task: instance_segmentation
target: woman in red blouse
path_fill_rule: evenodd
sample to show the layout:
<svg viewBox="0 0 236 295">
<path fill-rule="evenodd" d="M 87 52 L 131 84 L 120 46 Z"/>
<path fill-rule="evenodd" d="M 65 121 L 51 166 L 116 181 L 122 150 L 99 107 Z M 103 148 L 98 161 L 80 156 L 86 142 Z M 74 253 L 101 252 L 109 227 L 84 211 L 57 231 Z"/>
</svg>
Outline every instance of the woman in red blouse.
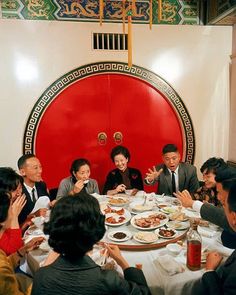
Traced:
<svg viewBox="0 0 236 295">
<path fill-rule="evenodd" d="M 22 232 L 20 228 L 18 220 L 18 216 L 22 209 L 25 204 L 25 196 L 22 196 L 22 185 L 23 181 L 21 176 L 16 173 L 13 169 L 6 167 L 0 167 L 0 190 L 8 193 L 10 201 L 10 207 L 8 208 L 9 205 L 7 204 L 6 199 L 0 199 L 0 248 L 8 255 L 13 253 L 23 246 L 22 236 Z"/>
</svg>

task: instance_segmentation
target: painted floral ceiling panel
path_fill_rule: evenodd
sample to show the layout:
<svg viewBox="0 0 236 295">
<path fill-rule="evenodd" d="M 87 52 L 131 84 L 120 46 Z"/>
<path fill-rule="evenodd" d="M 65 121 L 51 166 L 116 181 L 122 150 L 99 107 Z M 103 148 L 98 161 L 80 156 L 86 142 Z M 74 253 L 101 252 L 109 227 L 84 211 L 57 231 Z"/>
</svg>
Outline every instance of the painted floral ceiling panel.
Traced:
<svg viewBox="0 0 236 295">
<path fill-rule="evenodd" d="M 76 21 L 99 22 L 99 0 L 2 0 L 1 4 L 2 14 L 2 18 L 4 18 L 46 20 Z M 149 23 L 150 19 L 150 3 L 152 3 L 152 21 L 154 25 L 159 23 L 163 24 L 199 24 L 199 0 L 162 0 L 162 20 L 158 23 L 158 1 L 154 0 L 152 2 L 148 0 L 136 0 L 132 10 L 132 19 L 134 23 Z M 104 14 L 103 21 L 112 23 L 115 22 L 122 22 L 123 5 L 122 0 L 103 0 L 104 9 L 103 12 Z M 126 15 L 130 9 L 132 1 L 125 1 L 125 11 Z"/>
</svg>

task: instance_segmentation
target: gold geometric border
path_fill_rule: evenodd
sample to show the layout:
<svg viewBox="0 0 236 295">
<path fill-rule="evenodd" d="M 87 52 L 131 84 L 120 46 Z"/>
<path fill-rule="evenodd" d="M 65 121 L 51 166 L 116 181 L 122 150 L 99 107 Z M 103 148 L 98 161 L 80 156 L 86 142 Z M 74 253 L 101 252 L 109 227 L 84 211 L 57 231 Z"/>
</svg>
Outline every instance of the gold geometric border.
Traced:
<svg viewBox="0 0 236 295">
<path fill-rule="evenodd" d="M 24 134 L 23 145 L 23 153 L 26 154 L 35 152 L 35 139 L 40 120 L 47 108 L 62 90 L 79 80 L 89 76 L 107 73 L 117 73 L 134 77 L 144 81 L 150 84 L 164 96 L 170 103 L 178 118 L 181 125 L 183 140 L 183 155 L 182 160 L 191 164 L 194 162 L 195 148 L 195 139 L 193 125 L 189 114 L 184 104 L 179 96 L 176 92 L 166 81 L 156 74 L 140 66 L 133 65 L 130 69 L 126 63 L 118 62 L 99 62 L 95 63 L 84 65 L 69 72 L 57 80 L 48 87 L 36 102 L 28 118 Z"/>
</svg>

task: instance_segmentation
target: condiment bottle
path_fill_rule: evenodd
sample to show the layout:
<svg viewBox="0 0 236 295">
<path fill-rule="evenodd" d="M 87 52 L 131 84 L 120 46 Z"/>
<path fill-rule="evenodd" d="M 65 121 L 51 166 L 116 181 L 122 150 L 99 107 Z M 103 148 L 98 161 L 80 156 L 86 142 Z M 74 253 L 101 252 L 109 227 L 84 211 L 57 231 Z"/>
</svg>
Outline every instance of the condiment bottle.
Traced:
<svg viewBox="0 0 236 295">
<path fill-rule="evenodd" d="M 200 235 L 197 230 L 197 223 L 195 222 L 193 222 L 190 229 L 187 234 L 187 267 L 191 270 L 199 270 L 201 267 L 201 256 L 202 240 Z"/>
</svg>

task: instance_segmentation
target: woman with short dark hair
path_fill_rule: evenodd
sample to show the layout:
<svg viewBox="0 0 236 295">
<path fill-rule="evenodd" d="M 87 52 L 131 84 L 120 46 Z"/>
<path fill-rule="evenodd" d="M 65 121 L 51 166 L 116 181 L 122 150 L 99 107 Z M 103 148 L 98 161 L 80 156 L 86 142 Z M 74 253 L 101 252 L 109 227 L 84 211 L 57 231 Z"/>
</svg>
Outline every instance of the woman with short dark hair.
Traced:
<svg viewBox="0 0 236 295">
<path fill-rule="evenodd" d="M 118 145 L 112 149 L 110 156 L 117 169 L 111 170 L 107 176 L 103 191 L 103 194 L 114 195 L 123 192 L 127 189 L 133 189 L 132 195 L 136 194 L 138 190 L 143 190 L 143 182 L 141 172 L 137 169 L 128 167 L 128 163 L 130 160 L 130 152 L 126 147 Z"/>
<path fill-rule="evenodd" d="M 60 199 L 52 210 L 49 221 L 45 226 L 44 233 L 49 234 L 49 244 L 59 255 L 54 262 L 39 269 L 35 275 L 33 285 L 32 295 L 50 295 L 95 294 L 150 294 L 145 278 L 141 270 L 129 266 L 125 259 L 121 255 L 117 246 L 107 246 L 108 253 L 114 258 L 124 271 L 124 279 L 115 270 L 103 270 L 86 254 L 93 249 L 93 247 L 103 236 L 105 232 L 104 215 L 101 214 L 98 201 L 93 197 L 83 191 L 73 197 L 68 197 Z"/>
<path fill-rule="evenodd" d="M 99 195 L 99 190 L 98 185 L 96 180 L 90 178 L 90 163 L 87 159 L 81 158 L 77 159 L 76 159 L 72 162 L 70 170 L 71 176 L 65 178 L 60 182 L 57 194 L 57 200 L 64 196 L 69 195 L 73 195 L 80 192 L 80 191 L 84 190 L 89 194 L 98 193 Z"/>
</svg>

